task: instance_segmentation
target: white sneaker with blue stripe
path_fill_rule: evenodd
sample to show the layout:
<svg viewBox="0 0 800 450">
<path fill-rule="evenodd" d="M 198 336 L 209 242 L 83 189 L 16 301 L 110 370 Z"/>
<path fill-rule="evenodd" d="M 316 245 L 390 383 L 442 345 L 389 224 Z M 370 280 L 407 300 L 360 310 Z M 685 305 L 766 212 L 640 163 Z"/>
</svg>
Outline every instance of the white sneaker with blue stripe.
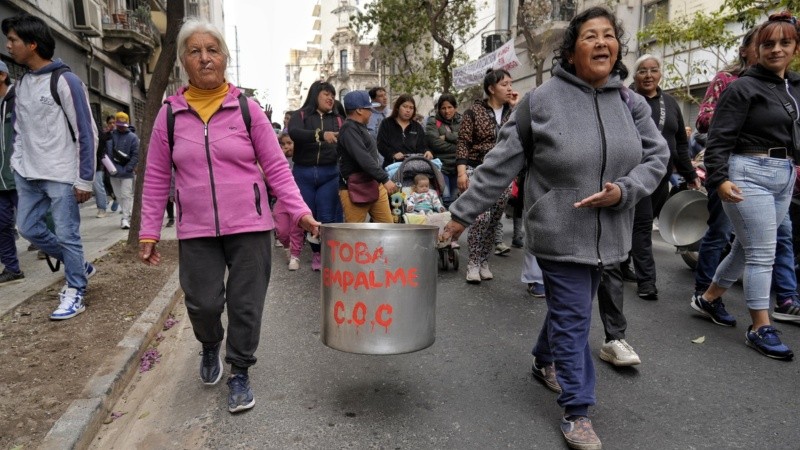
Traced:
<svg viewBox="0 0 800 450">
<path fill-rule="evenodd" d="M 68 287 L 59 293 L 60 303 L 59 307 L 51 313 L 50 318 L 52 320 L 60 320 L 69 319 L 85 311 L 85 306 L 83 300 L 84 294 L 77 289 Z"/>
</svg>

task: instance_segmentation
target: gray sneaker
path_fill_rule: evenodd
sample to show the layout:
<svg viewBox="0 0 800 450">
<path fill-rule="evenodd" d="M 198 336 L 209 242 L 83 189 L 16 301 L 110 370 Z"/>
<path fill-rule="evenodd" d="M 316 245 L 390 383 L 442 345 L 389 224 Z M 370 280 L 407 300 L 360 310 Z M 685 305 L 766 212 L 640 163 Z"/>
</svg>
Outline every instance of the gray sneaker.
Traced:
<svg viewBox="0 0 800 450">
<path fill-rule="evenodd" d="M 569 448 L 581 450 L 600 450 L 602 446 L 601 442 L 593 429 L 590 419 L 584 416 L 578 416 L 569 421 L 566 417 L 561 419 L 561 431 Z"/>
<path fill-rule="evenodd" d="M 623 339 L 619 340 L 613 340 L 603 344 L 600 351 L 600 359 L 609 363 L 615 366 L 621 367 L 637 365 L 641 363 L 641 361 L 639 357 L 630 345 Z"/>
<path fill-rule="evenodd" d="M 532 369 L 532 373 L 534 377 L 545 385 L 549 389 L 560 394 L 562 389 L 556 377 L 556 371 L 553 363 L 546 364 L 542 366 L 538 364 L 535 357 L 533 357 Z"/>
<path fill-rule="evenodd" d="M 496 244 L 494 254 L 497 255 L 501 255 L 503 256 L 508 254 L 511 250 L 511 248 L 503 242 L 501 242 Z"/>
</svg>

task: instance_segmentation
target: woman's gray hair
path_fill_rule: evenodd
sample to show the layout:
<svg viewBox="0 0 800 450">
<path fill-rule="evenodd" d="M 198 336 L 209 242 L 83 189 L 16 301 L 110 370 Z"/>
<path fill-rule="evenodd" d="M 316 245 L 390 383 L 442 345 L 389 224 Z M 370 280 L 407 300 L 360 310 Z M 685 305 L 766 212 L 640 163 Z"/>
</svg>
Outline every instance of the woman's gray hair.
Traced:
<svg viewBox="0 0 800 450">
<path fill-rule="evenodd" d="M 663 64 L 661 58 L 658 57 L 651 54 L 644 54 L 635 61 L 633 68 L 634 73 L 639 70 L 640 66 L 645 62 L 649 60 L 654 60 L 661 69 Z"/>
<path fill-rule="evenodd" d="M 223 35 L 214 25 L 209 22 L 194 18 L 190 18 L 185 21 L 180 30 L 177 37 L 177 52 L 178 60 L 185 70 L 185 65 L 183 60 L 186 55 L 187 46 L 187 42 L 190 37 L 197 33 L 203 33 L 208 34 L 218 41 L 220 47 L 220 51 L 226 56 L 226 63 L 230 58 L 230 53 Z"/>
</svg>

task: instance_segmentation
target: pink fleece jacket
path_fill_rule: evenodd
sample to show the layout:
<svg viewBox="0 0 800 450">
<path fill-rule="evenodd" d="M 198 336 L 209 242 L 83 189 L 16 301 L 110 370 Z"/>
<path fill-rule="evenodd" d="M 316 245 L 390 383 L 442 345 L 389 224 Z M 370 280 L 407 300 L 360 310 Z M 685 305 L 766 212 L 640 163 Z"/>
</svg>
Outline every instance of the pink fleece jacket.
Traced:
<svg viewBox="0 0 800 450">
<path fill-rule="evenodd" d="M 214 113 L 206 125 L 188 105 L 183 95 L 186 87 L 167 100 L 172 106 L 175 119 L 174 147 L 171 155 L 167 137 L 166 106 L 162 107 L 155 121 L 147 154 L 142 202 L 140 239 L 160 239 L 164 211 L 169 194 L 172 163 L 175 167 L 175 202 L 177 206 L 177 238 L 182 239 L 218 236 L 272 230 L 274 226 L 266 192 L 267 185 L 285 206 L 295 224 L 311 212 L 303 200 L 273 130 L 264 113 L 254 101 L 248 100 L 251 119 L 251 135 L 248 135 L 238 103 L 239 90 L 231 84 L 229 90 L 218 111 Z"/>
</svg>

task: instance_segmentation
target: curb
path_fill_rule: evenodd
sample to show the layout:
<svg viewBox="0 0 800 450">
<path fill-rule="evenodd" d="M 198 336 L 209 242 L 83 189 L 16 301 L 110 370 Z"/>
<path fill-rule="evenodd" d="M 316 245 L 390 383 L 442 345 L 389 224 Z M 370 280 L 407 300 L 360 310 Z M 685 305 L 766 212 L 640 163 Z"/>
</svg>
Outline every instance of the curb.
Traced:
<svg viewBox="0 0 800 450">
<path fill-rule="evenodd" d="M 135 374 L 141 357 L 151 340 L 160 330 L 169 313 L 182 295 L 179 283 L 179 271 L 177 267 L 162 289 L 144 312 L 140 315 L 118 344 L 110 356 L 103 360 L 84 388 L 79 399 L 72 401 L 68 408 L 47 433 L 39 449 L 78 449 L 88 448 L 111 409 Z"/>
</svg>

